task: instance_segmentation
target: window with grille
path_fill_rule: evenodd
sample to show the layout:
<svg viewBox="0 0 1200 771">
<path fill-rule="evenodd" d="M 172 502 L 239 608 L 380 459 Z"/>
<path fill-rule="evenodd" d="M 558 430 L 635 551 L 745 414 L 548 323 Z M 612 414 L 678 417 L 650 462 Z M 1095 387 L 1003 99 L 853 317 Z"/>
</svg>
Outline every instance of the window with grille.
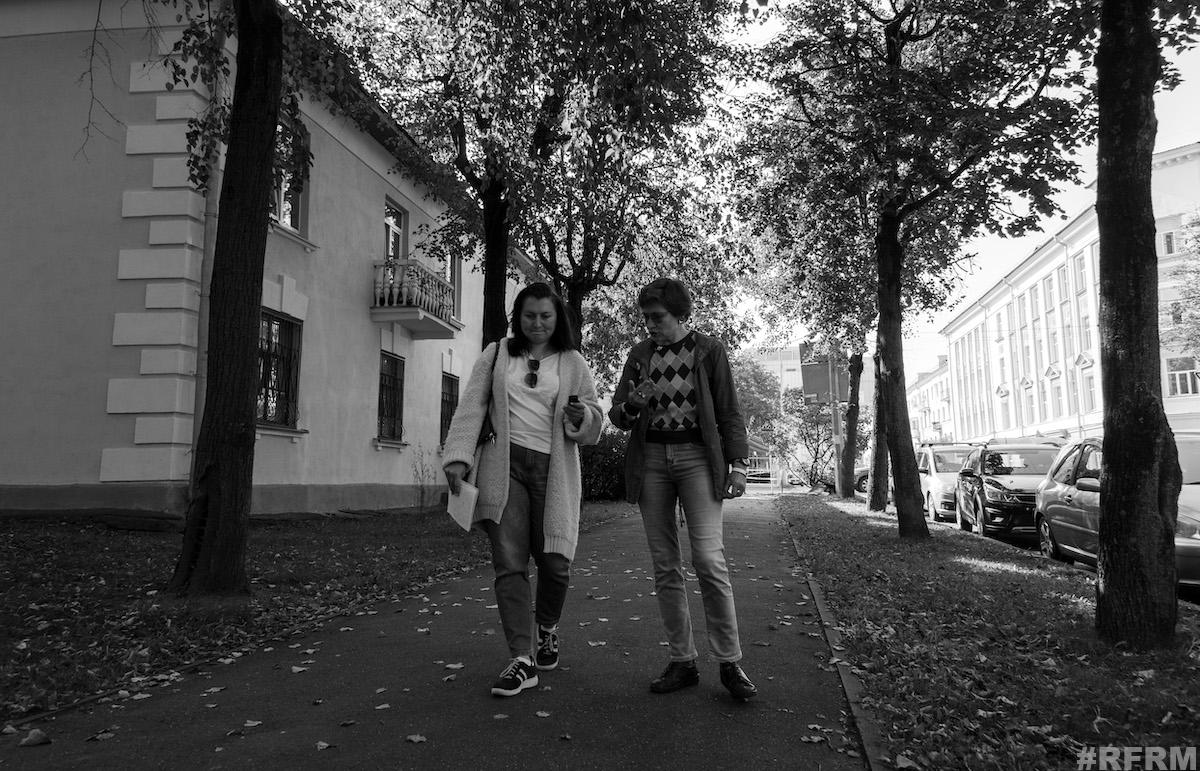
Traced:
<svg viewBox="0 0 1200 771">
<path fill-rule="evenodd" d="M 1200 372 L 1197 368 L 1197 363 L 1194 357 L 1167 358 L 1167 396 L 1190 396 L 1200 394 Z"/>
<path fill-rule="evenodd" d="M 260 375 L 257 408 L 257 421 L 267 425 L 295 428 L 297 424 L 298 410 L 298 378 L 300 362 L 301 323 L 295 319 L 263 309 L 261 313 L 259 351 L 259 365 Z"/>
<path fill-rule="evenodd" d="M 404 359 L 389 353 L 381 352 L 378 413 L 378 438 L 401 441 L 403 437 L 403 398 L 405 367 Z"/>
<path fill-rule="evenodd" d="M 459 392 L 459 378 L 443 372 L 442 380 L 440 426 L 440 443 L 444 444 L 449 432 L 451 422 L 457 407 Z"/>
</svg>

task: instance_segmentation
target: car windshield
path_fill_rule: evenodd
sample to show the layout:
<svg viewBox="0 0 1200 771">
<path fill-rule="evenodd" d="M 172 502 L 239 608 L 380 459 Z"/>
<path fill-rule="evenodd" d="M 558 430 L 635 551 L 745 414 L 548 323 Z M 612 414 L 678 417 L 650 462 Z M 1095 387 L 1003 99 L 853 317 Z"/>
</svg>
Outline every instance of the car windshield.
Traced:
<svg viewBox="0 0 1200 771">
<path fill-rule="evenodd" d="M 933 463 L 935 472 L 957 471 L 961 468 L 967 456 L 971 451 L 968 449 L 944 449 L 933 452 Z"/>
<path fill-rule="evenodd" d="M 989 450 L 986 455 L 983 470 L 985 474 L 998 475 L 1022 474 L 1027 475 L 1045 475 L 1058 453 L 1058 448 L 1048 447 L 1033 449 L 1005 449 Z"/>
</svg>

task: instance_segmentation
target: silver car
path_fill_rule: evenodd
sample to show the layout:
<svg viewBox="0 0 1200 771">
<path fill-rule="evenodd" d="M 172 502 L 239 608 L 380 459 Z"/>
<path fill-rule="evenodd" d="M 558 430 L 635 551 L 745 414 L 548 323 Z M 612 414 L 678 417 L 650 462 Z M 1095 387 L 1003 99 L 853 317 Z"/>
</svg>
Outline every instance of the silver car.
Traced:
<svg viewBox="0 0 1200 771">
<path fill-rule="evenodd" d="M 1100 478 L 1103 465 L 1101 438 L 1084 438 L 1066 445 L 1037 489 L 1035 518 L 1041 550 L 1048 557 L 1069 562 L 1077 560 L 1094 566 L 1097 562 L 1100 509 Z M 1200 587 L 1200 484 L 1185 485 L 1180 495 L 1175 538 L 1175 556 L 1179 585 Z"/>
<path fill-rule="evenodd" d="M 972 449 L 971 445 L 928 443 L 917 447 L 917 469 L 920 475 L 922 496 L 926 513 L 932 521 L 955 520 L 956 500 L 957 474 Z"/>
</svg>

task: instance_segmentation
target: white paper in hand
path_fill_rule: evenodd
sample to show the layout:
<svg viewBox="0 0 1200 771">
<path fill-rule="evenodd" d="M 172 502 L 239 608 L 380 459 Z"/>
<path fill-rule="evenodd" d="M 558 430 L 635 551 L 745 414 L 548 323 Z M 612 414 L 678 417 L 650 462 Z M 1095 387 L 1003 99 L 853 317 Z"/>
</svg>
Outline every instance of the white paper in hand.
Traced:
<svg viewBox="0 0 1200 771">
<path fill-rule="evenodd" d="M 458 494 L 450 493 L 448 497 L 448 514 L 465 530 L 470 530 L 473 521 L 474 511 L 478 494 L 478 488 L 463 480 L 460 484 L 460 490 Z"/>
</svg>

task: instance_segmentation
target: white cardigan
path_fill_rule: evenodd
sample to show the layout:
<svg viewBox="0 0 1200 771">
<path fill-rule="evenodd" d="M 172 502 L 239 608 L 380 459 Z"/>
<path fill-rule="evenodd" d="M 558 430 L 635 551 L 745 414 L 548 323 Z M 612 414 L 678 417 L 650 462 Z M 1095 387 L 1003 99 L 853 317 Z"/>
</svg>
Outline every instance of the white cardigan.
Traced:
<svg viewBox="0 0 1200 771">
<path fill-rule="evenodd" d="M 501 519 L 509 495 L 509 409 L 505 378 L 510 358 L 506 339 L 485 348 L 476 363 L 455 412 L 443 450 L 443 465 L 459 462 L 467 464 L 479 493 L 473 521 Z M 582 486 L 578 445 L 596 444 L 600 436 L 603 418 L 590 368 L 579 351 L 562 351 L 559 369 L 559 388 L 554 407 L 553 426 L 562 428 L 552 432 L 549 473 L 544 518 L 544 551 L 573 559 L 578 540 Z M 577 395 L 585 409 L 584 420 L 577 430 L 565 419 L 563 408 L 571 394 Z M 477 442 L 490 399 L 494 400 L 491 417 L 496 436 L 495 442 L 477 447 Z"/>
</svg>

